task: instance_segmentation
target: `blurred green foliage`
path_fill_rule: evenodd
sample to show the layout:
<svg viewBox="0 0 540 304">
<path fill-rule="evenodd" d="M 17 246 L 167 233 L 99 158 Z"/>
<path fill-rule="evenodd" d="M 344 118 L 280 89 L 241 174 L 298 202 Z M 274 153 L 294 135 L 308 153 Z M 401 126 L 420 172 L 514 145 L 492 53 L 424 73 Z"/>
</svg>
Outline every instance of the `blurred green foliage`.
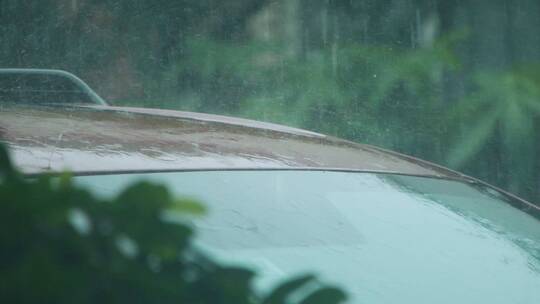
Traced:
<svg viewBox="0 0 540 304">
<path fill-rule="evenodd" d="M 475 76 L 474 83 L 475 88 L 461 100 L 449 115 L 450 121 L 458 122 L 455 128 L 461 130 L 461 135 L 455 140 L 456 144 L 449 154 L 449 164 L 456 167 L 470 166 L 479 170 L 478 164 L 485 155 L 494 155 L 490 150 L 497 150 L 501 152 L 491 165 L 496 168 L 511 168 L 506 172 L 494 172 L 499 178 L 499 183 L 503 183 L 510 190 L 516 192 L 525 191 L 529 186 L 528 193 L 536 193 L 535 185 L 538 177 L 533 167 L 537 164 L 537 133 L 540 127 L 538 120 L 540 113 L 540 67 L 536 65 L 525 67 L 520 67 L 504 73 L 481 73 Z"/>
<path fill-rule="evenodd" d="M 540 81 L 538 75 L 540 60 L 540 4 L 537 0 L 479 1 L 433 0 L 394 1 L 390 0 L 240 0 L 230 1 L 208 0 L 159 1 L 153 0 L 49 0 L 35 1 L 3 0 L 0 4 L 0 66 L 59 68 L 76 73 L 113 104 L 157 107 L 233 115 L 293 125 L 395 150 L 458 169 L 512 191 L 535 202 L 540 194 L 540 145 L 537 140 Z"/>
<path fill-rule="evenodd" d="M 28 178 L 22 177 L 12 166 L 5 148 L 0 145 L 0 280 L 0 303 L 209 303 L 252 303 L 271 304 L 288 303 L 317 304 L 342 303 L 347 296 L 340 289 L 323 285 L 314 276 L 306 275 L 291 279 L 261 295 L 252 288 L 255 273 L 249 269 L 219 265 L 206 256 L 192 245 L 193 231 L 189 225 L 164 220 L 164 212 L 174 212 L 178 215 L 191 216 L 200 215 L 204 210 L 197 202 L 174 199 L 165 187 L 143 182 L 131 185 L 115 198 L 108 200 L 102 200 L 95 197 L 92 192 L 74 185 L 67 174 L 60 177 L 44 176 Z"/>
<path fill-rule="evenodd" d="M 199 95 L 184 89 L 181 108 L 189 106 L 191 110 L 237 115 L 276 122 L 315 130 L 348 138 L 353 140 L 394 147 L 411 147 L 423 143 L 422 147 L 439 134 L 431 131 L 439 130 L 444 122 L 440 116 L 444 108 L 436 93 L 441 86 L 440 74 L 447 68 L 459 68 L 456 59 L 448 49 L 448 42 L 443 40 L 431 49 L 406 50 L 379 46 L 367 46 L 356 44 L 341 47 L 333 54 L 329 51 L 322 51 L 303 60 L 298 60 L 279 53 L 279 46 L 265 46 L 253 45 L 242 46 L 198 40 L 189 42 L 192 55 L 177 63 L 172 74 L 181 75 L 190 75 L 192 81 L 200 80 L 200 84 L 194 86 L 197 90 L 209 83 L 213 85 Z M 167 107 L 174 103 L 165 101 L 158 106 Z M 391 133 L 401 129 L 401 137 Z M 235 98 L 239 102 L 226 102 Z M 195 100 L 189 101 L 189 96 L 194 96 Z M 417 153 L 423 153 L 419 146 Z M 409 100 L 417 100 L 414 105 Z"/>
</svg>

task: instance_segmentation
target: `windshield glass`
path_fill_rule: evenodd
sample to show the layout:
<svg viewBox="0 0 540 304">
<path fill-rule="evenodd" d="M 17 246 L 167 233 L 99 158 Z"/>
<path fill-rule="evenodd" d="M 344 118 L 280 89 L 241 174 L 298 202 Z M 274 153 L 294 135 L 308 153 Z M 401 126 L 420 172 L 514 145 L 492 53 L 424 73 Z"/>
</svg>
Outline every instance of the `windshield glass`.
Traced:
<svg viewBox="0 0 540 304">
<path fill-rule="evenodd" d="M 109 196 L 114 195 L 133 180 L 145 179 L 166 184 L 178 195 L 196 198 L 208 203 L 209 214 L 193 223 L 198 229 L 198 245 L 226 263 L 254 266 L 262 275 L 256 284 L 262 290 L 289 275 L 314 271 L 324 279 L 345 287 L 352 296 L 351 302 L 382 303 L 540 303 L 540 222 L 532 216 L 511 206 L 494 190 L 457 181 L 398 175 L 319 171 L 271 171 L 227 171 L 79 176 L 76 181 L 97 191 L 98 195 Z"/>
<path fill-rule="evenodd" d="M 73 80 L 65 76 L 43 73 L 32 73 L 28 72 L 22 73 L 11 72 L 5 73 L 0 70 L 0 102 L 23 103 L 29 103 L 33 104 L 42 103 L 69 103 L 74 104 L 95 103 L 81 87 Z"/>
</svg>

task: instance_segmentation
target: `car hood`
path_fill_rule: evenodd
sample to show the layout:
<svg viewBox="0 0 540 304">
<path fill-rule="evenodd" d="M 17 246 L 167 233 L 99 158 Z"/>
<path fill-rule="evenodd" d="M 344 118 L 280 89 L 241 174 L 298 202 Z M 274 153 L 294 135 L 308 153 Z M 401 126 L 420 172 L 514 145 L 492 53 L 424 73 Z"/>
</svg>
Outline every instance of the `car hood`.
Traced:
<svg viewBox="0 0 540 304">
<path fill-rule="evenodd" d="M 308 131 L 279 125 L 237 118 L 205 114 L 165 110 L 103 106 L 79 107 L 3 105 L 0 109 L 0 140 L 8 144 L 18 167 L 25 173 L 71 170 L 77 173 L 136 171 L 232 169 L 289 169 L 293 168 L 316 169 L 335 169 L 383 172 L 451 178 L 462 178 L 461 174 L 413 158 L 367 145 L 363 145 Z"/>
</svg>

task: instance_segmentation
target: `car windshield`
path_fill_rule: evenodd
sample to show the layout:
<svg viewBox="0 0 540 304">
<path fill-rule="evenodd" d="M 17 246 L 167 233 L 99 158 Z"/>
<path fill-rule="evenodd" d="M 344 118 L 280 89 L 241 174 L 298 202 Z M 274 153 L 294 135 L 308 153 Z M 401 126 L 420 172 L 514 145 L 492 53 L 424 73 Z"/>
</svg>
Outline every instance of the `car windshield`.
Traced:
<svg viewBox="0 0 540 304">
<path fill-rule="evenodd" d="M 285 277 L 295 274 L 314 271 L 323 279 L 346 287 L 354 304 L 360 300 L 373 303 L 540 303 L 540 222 L 531 215 L 510 205 L 505 197 L 490 189 L 479 185 L 458 181 L 400 175 L 326 171 L 243 170 L 77 176 L 76 183 L 95 189 L 100 196 L 115 196 L 126 184 L 143 179 L 166 184 L 176 195 L 200 199 L 208 204 L 208 215 L 193 221 L 199 235 L 197 245 L 227 264 L 252 266 L 262 273 L 256 284 L 262 290 Z M 175 216 L 170 214 L 163 219 L 174 220 Z"/>
<path fill-rule="evenodd" d="M 40 73 L 15 73 L 3 73 L 0 69 L 0 103 L 6 102 L 15 103 L 65 103 L 78 104 L 95 103 L 81 87 L 74 81 L 64 76 L 54 74 Z"/>
</svg>

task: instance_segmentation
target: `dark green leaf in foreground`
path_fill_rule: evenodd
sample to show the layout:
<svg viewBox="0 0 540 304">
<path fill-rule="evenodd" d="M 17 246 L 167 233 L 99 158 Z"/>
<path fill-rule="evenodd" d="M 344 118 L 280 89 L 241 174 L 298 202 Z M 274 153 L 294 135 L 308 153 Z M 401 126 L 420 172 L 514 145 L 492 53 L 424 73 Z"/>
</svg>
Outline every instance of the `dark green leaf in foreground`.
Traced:
<svg viewBox="0 0 540 304">
<path fill-rule="evenodd" d="M 273 304 L 284 303 L 287 299 L 291 292 L 296 290 L 310 282 L 314 280 L 314 277 L 310 275 L 305 275 L 307 276 L 302 276 L 283 283 L 283 284 L 279 286 L 271 292 L 263 302 L 263 304 Z"/>
<path fill-rule="evenodd" d="M 317 290 L 304 299 L 300 304 L 318 304 L 339 303 L 345 301 L 346 297 L 345 293 L 341 290 L 337 288 L 326 287 L 321 289 Z"/>
</svg>

